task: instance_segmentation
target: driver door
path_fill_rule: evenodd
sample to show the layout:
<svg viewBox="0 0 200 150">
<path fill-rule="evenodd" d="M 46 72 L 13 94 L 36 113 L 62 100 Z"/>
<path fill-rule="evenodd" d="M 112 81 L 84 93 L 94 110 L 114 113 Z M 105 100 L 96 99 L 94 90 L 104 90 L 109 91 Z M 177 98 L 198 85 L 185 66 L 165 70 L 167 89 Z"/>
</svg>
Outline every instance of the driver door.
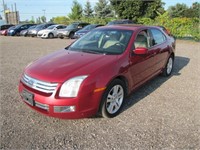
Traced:
<svg viewBox="0 0 200 150">
<path fill-rule="evenodd" d="M 149 50 L 150 46 L 150 35 L 148 31 L 149 30 L 144 30 L 140 32 L 139 32 L 136 37 L 134 43 L 132 47 L 134 47 L 131 49 L 134 49 L 130 57 L 130 70 L 133 83 L 133 89 L 137 87 L 145 82 L 152 77 L 155 71 L 154 65 L 155 65 L 155 57 L 154 51 Z M 137 47 L 144 47 L 148 49 L 148 51 L 146 54 L 138 55 L 140 54 L 135 54 L 134 51 Z"/>
</svg>

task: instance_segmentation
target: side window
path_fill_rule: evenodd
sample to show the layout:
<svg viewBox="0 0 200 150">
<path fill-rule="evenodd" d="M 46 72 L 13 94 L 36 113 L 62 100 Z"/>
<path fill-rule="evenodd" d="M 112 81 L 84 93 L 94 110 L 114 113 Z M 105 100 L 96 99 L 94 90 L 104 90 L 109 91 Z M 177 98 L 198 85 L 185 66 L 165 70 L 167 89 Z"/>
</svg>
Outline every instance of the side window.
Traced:
<svg viewBox="0 0 200 150">
<path fill-rule="evenodd" d="M 55 28 L 60 29 L 62 28 L 62 26 L 58 26 Z"/>
<path fill-rule="evenodd" d="M 153 35 L 152 44 L 153 46 L 159 44 L 163 43 L 166 39 L 165 35 L 160 31 L 156 29 L 151 29 L 152 37 Z"/>
<path fill-rule="evenodd" d="M 27 27 L 27 25 L 23 25 L 25 26 L 21 26 L 21 29 L 26 29 Z"/>
<path fill-rule="evenodd" d="M 143 30 L 145 31 L 141 31 L 137 36 L 132 47 L 134 49 L 138 47 L 142 47 L 149 48 L 150 46 L 149 38 L 150 40 L 149 36 L 149 32 L 148 34 L 147 30 Z"/>
</svg>

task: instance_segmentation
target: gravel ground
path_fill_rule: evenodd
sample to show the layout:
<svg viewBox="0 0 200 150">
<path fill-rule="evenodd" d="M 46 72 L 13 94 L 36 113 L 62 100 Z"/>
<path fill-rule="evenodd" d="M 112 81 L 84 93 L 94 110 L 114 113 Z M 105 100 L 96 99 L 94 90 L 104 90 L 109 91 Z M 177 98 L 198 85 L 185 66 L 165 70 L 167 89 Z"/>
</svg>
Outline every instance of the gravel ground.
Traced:
<svg viewBox="0 0 200 150">
<path fill-rule="evenodd" d="M 188 41 L 183 41 L 177 40 L 176 58 L 174 72 L 170 78 L 166 78 L 158 76 L 136 91 L 127 98 L 127 102 L 122 113 L 118 116 L 112 119 L 94 118 L 74 120 L 62 120 L 45 116 L 38 113 L 28 107 L 22 101 L 18 93 L 18 87 L 19 77 L 22 72 L 24 67 L 30 62 L 42 56 L 67 46 L 72 41 L 65 39 L 62 40 L 58 39 L 44 40 L 36 38 L 12 37 L 0 37 L 0 69 L 1 85 L 0 83 L 1 103 L 0 124 L 1 130 L 0 149 L 92 149 L 90 150 L 98 149 L 168 149 L 200 149 L 200 70 L 200 43 Z"/>
</svg>

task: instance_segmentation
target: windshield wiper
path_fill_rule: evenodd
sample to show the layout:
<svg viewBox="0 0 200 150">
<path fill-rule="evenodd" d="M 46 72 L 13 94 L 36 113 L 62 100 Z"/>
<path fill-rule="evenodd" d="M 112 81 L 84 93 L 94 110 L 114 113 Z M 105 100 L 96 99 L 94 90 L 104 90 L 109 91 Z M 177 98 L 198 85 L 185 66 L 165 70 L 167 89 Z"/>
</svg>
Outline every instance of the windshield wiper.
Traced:
<svg viewBox="0 0 200 150">
<path fill-rule="evenodd" d="M 88 50 L 82 50 L 82 52 L 90 53 L 97 54 L 104 54 L 104 53 L 96 51 Z"/>
</svg>

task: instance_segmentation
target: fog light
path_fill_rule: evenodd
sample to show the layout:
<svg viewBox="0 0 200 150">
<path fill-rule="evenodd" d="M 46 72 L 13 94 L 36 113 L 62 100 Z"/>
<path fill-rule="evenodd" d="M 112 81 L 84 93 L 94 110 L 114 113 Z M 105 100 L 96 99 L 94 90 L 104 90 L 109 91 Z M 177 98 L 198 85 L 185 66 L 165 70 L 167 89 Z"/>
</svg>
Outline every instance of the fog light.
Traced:
<svg viewBox="0 0 200 150">
<path fill-rule="evenodd" d="M 54 112 L 58 112 L 62 113 L 69 112 L 75 112 L 75 106 L 54 106 Z"/>
</svg>

